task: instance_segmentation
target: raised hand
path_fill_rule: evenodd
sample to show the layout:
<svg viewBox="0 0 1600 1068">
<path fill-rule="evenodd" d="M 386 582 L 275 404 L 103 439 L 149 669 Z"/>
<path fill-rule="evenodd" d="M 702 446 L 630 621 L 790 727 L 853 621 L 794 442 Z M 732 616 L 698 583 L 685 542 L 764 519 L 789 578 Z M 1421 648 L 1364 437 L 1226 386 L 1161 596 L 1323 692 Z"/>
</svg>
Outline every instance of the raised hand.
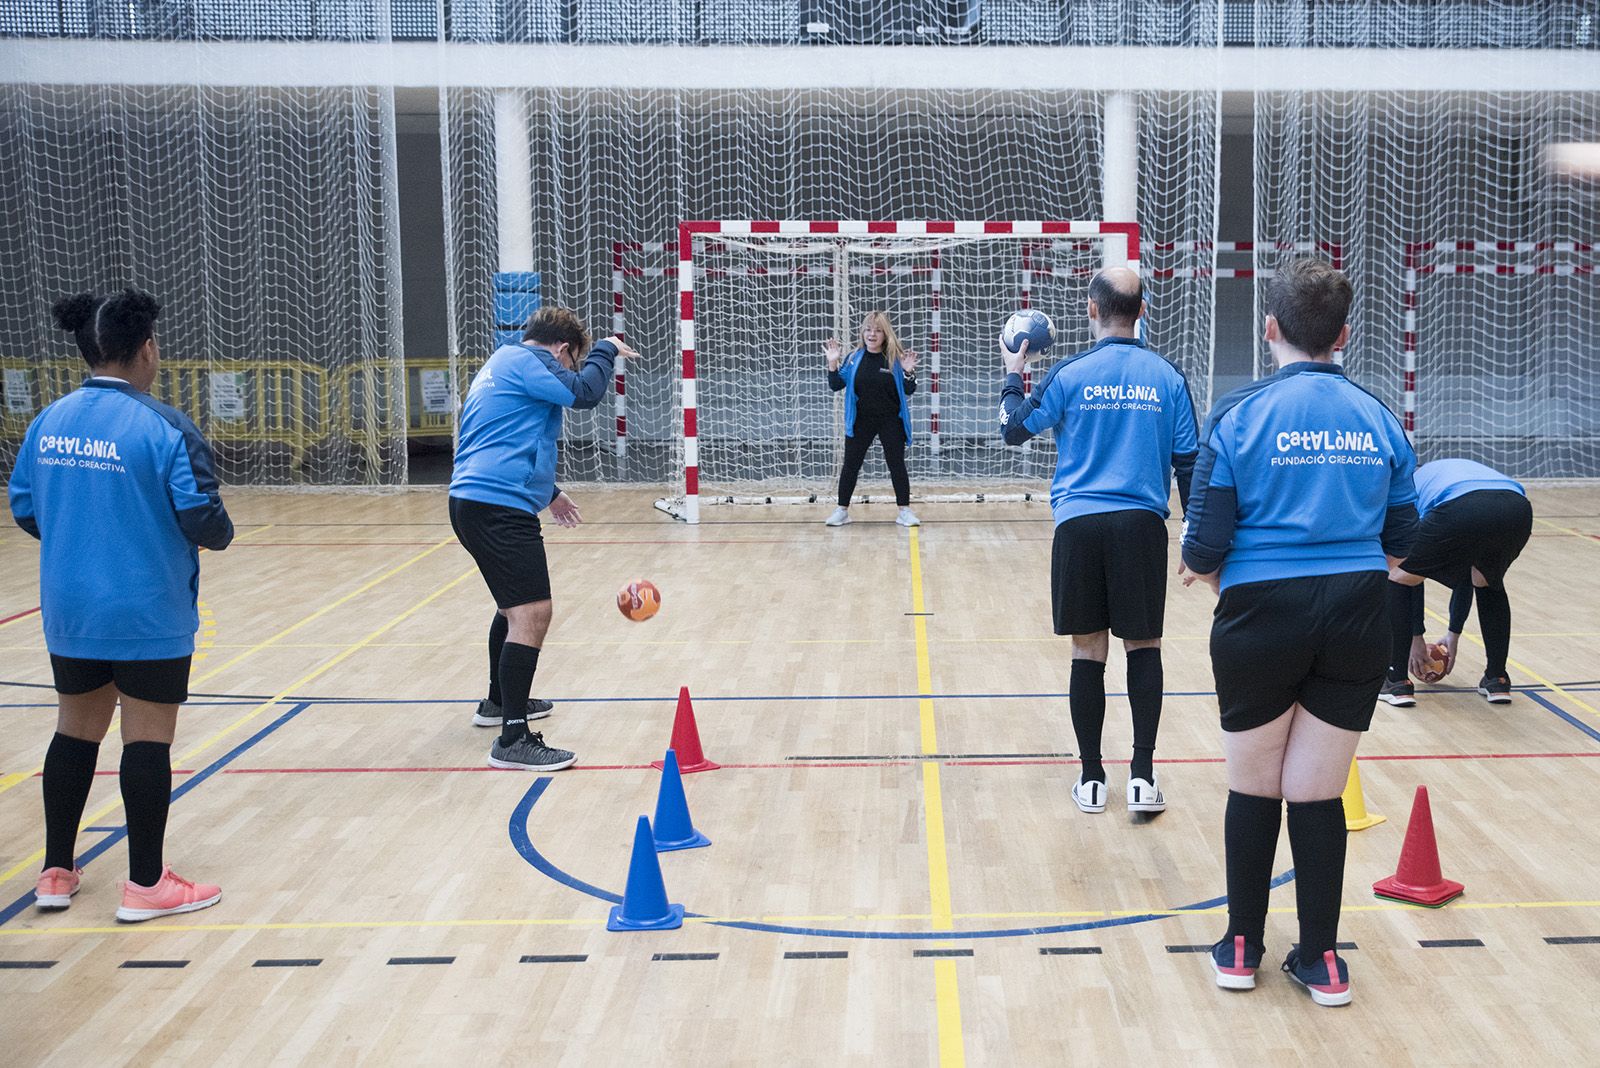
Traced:
<svg viewBox="0 0 1600 1068">
<path fill-rule="evenodd" d="M 899 359 L 902 370 L 907 374 L 913 374 L 917 366 L 917 353 L 912 350 L 904 350 Z"/>
<path fill-rule="evenodd" d="M 639 354 L 636 350 L 632 349 L 621 337 L 613 335 L 605 339 L 617 349 L 619 359 L 634 359 L 638 358 Z"/>
<path fill-rule="evenodd" d="M 1022 374 L 1025 365 L 1028 348 L 1028 340 L 1024 338 L 1017 352 L 1012 352 L 1005 345 L 1002 338 L 1000 346 L 1003 365 L 1007 374 Z"/>
<path fill-rule="evenodd" d="M 829 337 L 823 346 L 823 350 L 828 370 L 836 371 L 842 362 L 843 354 L 842 349 L 837 339 L 833 337 Z"/>
</svg>

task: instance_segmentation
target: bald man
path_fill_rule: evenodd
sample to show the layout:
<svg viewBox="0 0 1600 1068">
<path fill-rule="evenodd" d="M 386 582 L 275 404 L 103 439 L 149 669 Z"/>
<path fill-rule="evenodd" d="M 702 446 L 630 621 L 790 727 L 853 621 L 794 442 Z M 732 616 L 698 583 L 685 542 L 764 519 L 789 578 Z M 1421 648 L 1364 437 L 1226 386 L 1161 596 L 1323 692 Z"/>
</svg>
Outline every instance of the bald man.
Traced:
<svg viewBox="0 0 1600 1068">
<path fill-rule="evenodd" d="M 1001 426 L 1005 443 L 1016 446 L 1047 429 L 1054 431 L 1059 456 L 1050 495 L 1055 527 L 1051 574 L 1054 631 L 1073 639 L 1069 702 L 1082 768 L 1071 797 L 1083 813 L 1103 812 L 1108 791 L 1100 746 L 1105 714 L 1105 668 L 1111 635 L 1123 640 L 1127 663 L 1127 689 L 1133 724 L 1133 751 L 1126 792 L 1129 812 L 1162 812 L 1168 803 L 1152 769 L 1164 684 L 1160 649 L 1168 571 L 1167 518 L 1173 473 L 1185 508 L 1198 447 L 1197 422 L 1185 377 L 1177 367 L 1142 344 L 1136 327 L 1145 310 L 1140 277 L 1123 267 L 1097 272 L 1089 286 L 1087 311 L 1093 346 L 1055 365 L 1025 399 L 1021 375 L 1028 347 L 1015 354 L 1000 346 L 1007 379 L 1002 392 Z"/>
</svg>

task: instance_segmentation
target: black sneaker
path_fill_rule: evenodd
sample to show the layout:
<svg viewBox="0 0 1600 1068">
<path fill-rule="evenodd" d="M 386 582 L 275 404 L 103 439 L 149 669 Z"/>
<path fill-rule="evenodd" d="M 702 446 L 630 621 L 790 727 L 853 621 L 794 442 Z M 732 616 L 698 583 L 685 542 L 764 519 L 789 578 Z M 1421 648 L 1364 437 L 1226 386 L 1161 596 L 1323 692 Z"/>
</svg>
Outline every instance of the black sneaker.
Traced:
<svg viewBox="0 0 1600 1068">
<path fill-rule="evenodd" d="M 493 744 L 487 762 L 489 766 L 502 769 L 523 770 L 538 772 L 550 772 L 567 768 L 575 762 L 576 756 L 572 752 L 546 746 L 540 732 L 529 732 L 508 746 L 498 740 Z"/>
<path fill-rule="evenodd" d="M 1320 960 L 1302 961 L 1298 945 L 1289 954 L 1282 967 L 1283 971 L 1308 991 L 1316 1004 L 1324 1006 L 1340 1006 L 1349 1004 L 1352 999 L 1347 966 L 1332 950 L 1326 951 Z"/>
<path fill-rule="evenodd" d="M 484 727 L 501 727 L 503 718 L 503 711 L 499 705 L 485 698 L 480 703 L 473 717 L 474 725 Z M 527 703 L 526 719 L 530 721 L 547 717 L 553 708 L 553 703 L 546 700 L 530 698 Z"/>
<path fill-rule="evenodd" d="M 1416 703 L 1414 685 L 1409 679 L 1394 681 L 1385 678 L 1379 693 L 1379 699 L 1397 707 L 1413 707 Z"/>
<path fill-rule="evenodd" d="M 1211 948 L 1211 958 L 1217 986 L 1227 989 L 1255 989 L 1255 972 L 1260 966 L 1264 953 L 1264 946 L 1257 944 L 1248 944 L 1244 935 L 1237 935 L 1231 940 L 1225 937 Z"/>
<path fill-rule="evenodd" d="M 1485 675 L 1478 684 L 1478 691 L 1490 704 L 1500 704 L 1511 703 L 1511 687 L 1508 676 L 1503 675 L 1496 677 Z"/>
</svg>

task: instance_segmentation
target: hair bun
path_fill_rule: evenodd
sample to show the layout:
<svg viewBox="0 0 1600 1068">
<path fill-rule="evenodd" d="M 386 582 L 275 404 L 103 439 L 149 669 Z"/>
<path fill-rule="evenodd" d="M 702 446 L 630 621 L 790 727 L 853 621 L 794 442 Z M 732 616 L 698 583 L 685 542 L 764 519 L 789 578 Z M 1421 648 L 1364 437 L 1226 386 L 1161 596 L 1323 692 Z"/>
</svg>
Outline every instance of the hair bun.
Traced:
<svg viewBox="0 0 1600 1068">
<path fill-rule="evenodd" d="M 95 312 L 98 302 L 92 293 L 82 292 L 59 299 L 52 307 L 52 315 L 58 328 L 70 332 L 76 333 L 88 325 Z"/>
</svg>

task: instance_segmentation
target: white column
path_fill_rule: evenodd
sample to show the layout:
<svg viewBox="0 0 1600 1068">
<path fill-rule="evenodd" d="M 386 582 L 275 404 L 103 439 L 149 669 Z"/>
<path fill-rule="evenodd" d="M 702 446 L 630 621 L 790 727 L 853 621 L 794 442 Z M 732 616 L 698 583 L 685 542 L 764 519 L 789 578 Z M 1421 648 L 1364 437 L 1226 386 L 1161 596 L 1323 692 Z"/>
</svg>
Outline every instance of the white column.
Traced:
<svg viewBox="0 0 1600 1068">
<path fill-rule="evenodd" d="M 533 271 L 533 224 L 530 151 L 526 102 L 523 93 L 517 90 L 500 90 L 495 93 L 495 130 L 496 190 L 498 229 L 498 271 Z"/>
<path fill-rule="evenodd" d="M 1103 106 L 1102 153 L 1102 220 L 1113 222 L 1138 222 L 1138 172 L 1137 107 L 1133 94 L 1114 92 L 1106 95 Z M 1119 235 L 1108 237 L 1104 243 L 1104 266 L 1124 265 L 1127 261 L 1127 241 Z"/>
</svg>

